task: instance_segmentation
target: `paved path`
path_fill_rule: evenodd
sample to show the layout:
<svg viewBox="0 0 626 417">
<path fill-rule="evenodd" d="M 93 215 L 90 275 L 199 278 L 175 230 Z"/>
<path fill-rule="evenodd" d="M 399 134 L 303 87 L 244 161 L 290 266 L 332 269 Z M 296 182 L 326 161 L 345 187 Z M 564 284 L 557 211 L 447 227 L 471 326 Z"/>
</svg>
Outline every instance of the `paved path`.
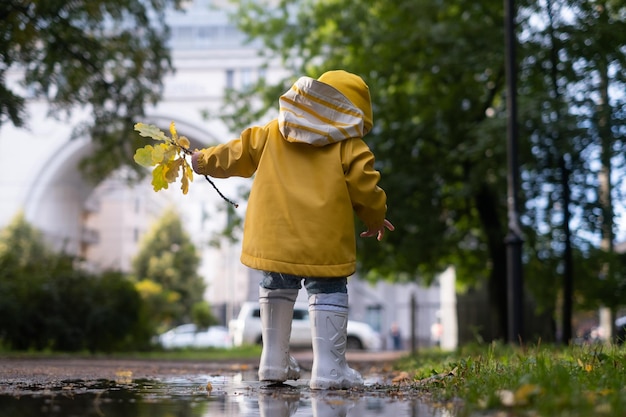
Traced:
<svg viewBox="0 0 626 417">
<path fill-rule="evenodd" d="M 262 384 L 257 377 L 258 358 L 240 361 L 147 360 L 131 359 L 55 357 L 51 358 L 0 358 L 0 417 L 18 417 L 53 413 L 57 415 L 111 415 L 122 417 L 135 417 L 140 409 L 143 415 L 160 415 L 165 412 L 178 415 L 189 415 L 190 407 L 205 415 L 242 417 L 275 416 L 345 416 L 372 417 L 381 415 L 447 417 L 451 415 L 446 407 L 441 413 L 428 402 L 428 394 L 408 384 L 401 384 L 391 389 L 387 388 L 402 371 L 393 369 L 392 364 L 409 352 L 348 352 L 347 356 L 350 366 L 360 371 L 366 381 L 365 387 L 352 390 L 311 390 L 308 385 L 312 356 L 310 351 L 292 352 L 299 361 L 303 371 L 300 379 L 280 386 Z"/>
<path fill-rule="evenodd" d="M 128 359 L 56 357 L 52 358 L 0 358 L 0 392 L 13 384 L 54 385 L 64 381 L 79 380 L 92 381 L 96 380 L 141 379 L 181 375 L 211 375 L 245 371 L 255 372 L 258 365 L 258 358 L 230 361 L 155 360 L 141 359 Z M 389 366 L 396 360 L 408 354 L 407 352 L 355 352 L 346 354 L 349 364 L 364 373 L 374 366 L 380 368 Z M 312 352 L 304 350 L 292 353 L 304 371 L 310 370 L 312 359 Z"/>
</svg>

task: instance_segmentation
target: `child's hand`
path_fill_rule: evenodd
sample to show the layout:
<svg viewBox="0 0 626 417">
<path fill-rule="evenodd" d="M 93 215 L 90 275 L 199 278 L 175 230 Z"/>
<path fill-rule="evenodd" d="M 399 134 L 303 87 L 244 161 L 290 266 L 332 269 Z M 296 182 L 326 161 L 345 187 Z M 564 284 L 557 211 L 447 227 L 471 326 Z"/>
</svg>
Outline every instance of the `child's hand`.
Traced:
<svg viewBox="0 0 626 417">
<path fill-rule="evenodd" d="M 194 172 L 198 173 L 198 159 L 202 157 L 202 153 L 199 151 L 195 151 L 192 155 L 191 160 L 191 164 L 194 171 Z"/>
<path fill-rule="evenodd" d="M 360 237 L 371 237 L 375 235 L 377 235 L 377 241 L 381 241 L 385 233 L 385 228 L 386 228 L 391 231 L 395 231 L 395 228 L 391 222 L 386 219 L 385 219 L 382 226 L 378 229 L 374 230 L 368 230 L 360 234 Z"/>
</svg>

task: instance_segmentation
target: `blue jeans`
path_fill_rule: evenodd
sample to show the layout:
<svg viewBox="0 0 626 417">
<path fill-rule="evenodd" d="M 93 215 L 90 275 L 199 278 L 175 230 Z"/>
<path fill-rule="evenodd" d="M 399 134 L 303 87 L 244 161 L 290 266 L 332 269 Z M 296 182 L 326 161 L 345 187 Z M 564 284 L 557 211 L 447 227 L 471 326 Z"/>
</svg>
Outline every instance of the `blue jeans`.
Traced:
<svg viewBox="0 0 626 417">
<path fill-rule="evenodd" d="M 273 272 L 263 271 L 263 277 L 260 286 L 266 289 L 301 289 L 303 280 L 308 295 L 338 293 L 347 293 L 347 277 L 307 277 Z"/>
</svg>

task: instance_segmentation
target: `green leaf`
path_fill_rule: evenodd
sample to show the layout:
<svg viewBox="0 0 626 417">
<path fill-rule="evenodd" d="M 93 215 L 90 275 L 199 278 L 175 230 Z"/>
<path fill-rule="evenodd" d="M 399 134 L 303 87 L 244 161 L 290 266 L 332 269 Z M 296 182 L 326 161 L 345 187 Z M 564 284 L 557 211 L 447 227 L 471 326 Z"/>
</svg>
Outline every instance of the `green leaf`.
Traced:
<svg viewBox="0 0 626 417">
<path fill-rule="evenodd" d="M 141 136 L 145 137 L 149 137 L 155 140 L 168 141 L 169 139 L 164 132 L 160 130 L 157 126 L 153 125 L 149 125 L 142 123 L 135 123 L 134 128 Z"/>
<path fill-rule="evenodd" d="M 140 165 L 146 167 L 150 167 L 154 165 L 153 158 L 154 149 L 151 145 L 147 145 L 147 146 L 137 149 L 135 153 L 134 158 L 135 162 Z"/>
</svg>

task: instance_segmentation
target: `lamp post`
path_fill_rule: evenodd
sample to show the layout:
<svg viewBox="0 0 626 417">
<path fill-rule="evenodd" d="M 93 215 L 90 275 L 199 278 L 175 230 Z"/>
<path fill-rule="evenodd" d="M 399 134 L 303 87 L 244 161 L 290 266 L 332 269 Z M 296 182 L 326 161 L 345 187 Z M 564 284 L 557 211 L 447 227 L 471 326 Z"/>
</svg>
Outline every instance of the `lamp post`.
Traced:
<svg viewBox="0 0 626 417">
<path fill-rule="evenodd" d="M 517 158 L 518 135 L 517 124 L 516 80 L 517 76 L 515 52 L 516 39 L 515 30 L 515 9 L 514 0 L 504 0 L 505 22 L 505 68 L 507 84 L 507 160 L 508 164 L 507 185 L 508 189 L 507 194 L 508 231 L 505 241 L 507 248 L 507 296 L 508 330 L 507 336 L 509 343 L 516 343 L 522 338 L 523 316 L 523 304 L 522 263 L 521 258 L 523 239 L 519 222 L 518 203 L 519 170 Z"/>
</svg>

